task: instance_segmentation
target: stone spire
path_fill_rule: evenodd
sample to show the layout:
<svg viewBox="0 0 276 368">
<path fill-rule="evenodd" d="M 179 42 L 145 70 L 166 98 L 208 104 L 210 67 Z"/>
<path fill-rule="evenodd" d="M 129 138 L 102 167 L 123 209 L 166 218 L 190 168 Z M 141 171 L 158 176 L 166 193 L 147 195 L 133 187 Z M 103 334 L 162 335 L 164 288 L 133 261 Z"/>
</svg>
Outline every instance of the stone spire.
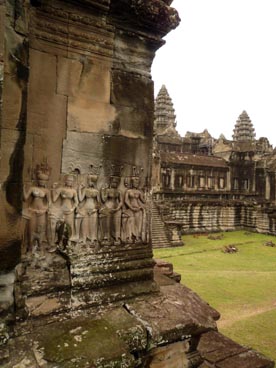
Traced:
<svg viewBox="0 0 276 368">
<path fill-rule="evenodd" d="M 234 141 L 254 141 L 256 136 L 254 127 L 246 111 L 243 111 L 241 115 L 239 117 L 235 125 L 232 136 Z"/>
<path fill-rule="evenodd" d="M 155 119 L 154 126 L 157 133 L 161 133 L 165 130 L 170 127 L 175 128 L 176 124 L 175 118 L 176 118 L 174 109 L 171 97 L 169 95 L 165 85 L 162 85 L 162 86 L 159 92 L 155 101 Z"/>
</svg>

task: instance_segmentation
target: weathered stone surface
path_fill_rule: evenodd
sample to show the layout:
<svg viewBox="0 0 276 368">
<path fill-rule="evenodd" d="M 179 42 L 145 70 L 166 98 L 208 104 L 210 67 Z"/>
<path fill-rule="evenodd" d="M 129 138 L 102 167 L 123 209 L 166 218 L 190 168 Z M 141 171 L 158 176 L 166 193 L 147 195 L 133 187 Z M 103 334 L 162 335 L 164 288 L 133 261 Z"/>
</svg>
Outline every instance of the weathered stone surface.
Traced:
<svg viewBox="0 0 276 368">
<path fill-rule="evenodd" d="M 189 345 L 188 341 L 184 341 L 171 344 L 164 347 L 156 348 L 151 351 L 150 362 L 148 366 L 150 368 L 188 368 L 190 365 L 186 354 L 189 350 Z"/>
<path fill-rule="evenodd" d="M 14 287 L 15 275 L 14 270 L 10 272 L 5 274 L 0 274 L 0 315 L 5 311 L 9 310 L 13 305 L 14 303 L 14 295 L 13 297 Z"/>
<path fill-rule="evenodd" d="M 15 210 L 6 202 L 4 193 L 0 191 L 0 214 L 1 218 L 0 249 L 0 268 L 1 272 L 8 272 L 12 270 L 20 260 L 20 249 L 21 239 L 19 233 L 19 224 L 17 220 L 17 214 Z"/>
<path fill-rule="evenodd" d="M 202 335 L 199 342 L 198 349 L 203 358 L 213 367 L 222 368 L 238 367 L 247 368 L 251 367 L 262 368 L 269 368 L 274 366 L 274 363 L 260 354 L 250 349 L 250 348 L 241 346 L 236 343 L 230 339 L 215 331 L 211 331 L 206 333 Z"/>
<path fill-rule="evenodd" d="M 22 102 L 22 92 L 20 87 L 14 76 L 5 75 L 4 84 L 5 88 L 3 90 L 3 115 L 6 117 L 3 119 L 3 123 L 2 128 L 11 129 L 18 129 L 18 122 L 20 115 L 21 108 Z M 9 98 L 12 95 L 14 97 L 13 99 Z"/>
<path fill-rule="evenodd" d="M 29 337 L 28 342 L 23 338 L 16 338 L 10 345 L 11 352 L 16 349 L 17 355 L 12 354 L 13 357 L 11 361 L 6 367 L 12 367 L 20 362 L 29 360 L 29 366 L 70 367 L 108 367 L 112 366 L 125 367 L 135 367 L 135 359 L 130 353 L 141 351 L 145 349 L 147 345 L 147 334 L 143 325 L 122 308 L 118 308 L 112 310 L 108 313 L 95 319 L 87 318 L 77 318 L 60 322 L 56 322 L 42 329 L 36 329 Z"/>
<path fill-rule="evenodd" d="M 26 170 L 30 164 L 38 163 L 42 161 L 43 157 L 47 157 L 49 163 L 52 168 L 54 177 L 58 179 L 60 171 L 60 166 L 59 162 L 63 139 L 65 134 L 66 122 L 66 112 L 67 100 L 65 96 L 57 95 L 57 59 L 55 55 L 51 55 L 47 53 L 31 50 L 30 53 L 30 64 L 31 68 L 29 86 L 28 91 L 29 95 L 28 102 L 28 122 L 27 133 L 34 135 L 33 158 L 33 162 L 25 164 Z"/>
<path fill-rule="evenodd" d="M 115 109 L 108 103 L 99 102 L 91 99 L 87 93 L 75 99 L 69 99 L 69 115 L 68 120 L 69 126 L 69 130 L 73 131 L 88 132 L 97 132 L 101 130 L 108 133 L 110 129 L 111 124 L 114 119 L 116 115 Z"/>
<path fill-rule="evenodd" d="M 69 309 L 70 299 L 70 286 L 71 284 L 69 272 L 66 260 L 59 255 L 52 253 L 41 253 L 37 252 L 30 255 L 28 255 L 16 269 L 16 277 L 15 300 L 17 307 L 17 316 L 24 319 L 27 315 L 33 318 L 45 315 L 49 315 Z"/>
<path fill-rule="evenodd" d="M 173 271 L 173 264 L 170 263 L 166 261 L 159 259 L 155 259 L 156 264 L 155 265 L 155 273 L 157 274 L 161 272 L 164 275 L 172 279 L 177 282 L 180 282 L 181 280 L 181 275 Z"/>
<path fill-rule="evenodd" d="M 4 33 L 5 11 L 5 7 L 4 3 L 0 2 L 0 62 L 3 61 L 4 57 Z"/>
<path fill-rule="evenodd" d="M 79 88 L 80 79 L 81 75 L 84 65 L 79 60 L 66 58 L 58 55 L 58 59 L 57 66 L 58 67 L 57 74 L 57 93 L 68 96 L 75 96 Z"/>
<path fill-rule="evenodd" d="M 63 151 L 62 170 L 65 174 L 70 169 L 79 168 L 81 173 L 87 173 L 91 164 L 97 166 L 101 164 L 103 168 L 99 175 L 98 186 L 105 185 L 108 175 L 107 173 L 112 162 L 119 162 L 123 165 L 124 173 L 126 176 L 131 174 L 132 167 L 135 166 L 144 168 L 143 176 L 147 178 L 147 167 L 144 160 L 144 152 L 149 142 L 147 139 L 135 138 L 129 139 L 128 137 L 109 135 L 103 135 L 87 133 L 73 132 L 68 132 L 67 137 L 63 145 Z M 123 184 L 121 180 L 120 188 Z M 129 154 L 126 156 L 126 151 Z"/>
<path fill-rule="evenodd" d="M 91 60 L 87 59 L 82 62 L 82 68 L 80 74 L 79 65 L 74 66 L 78 68 L 77 73 L 73 71 L 74 82 L 76 87 L 70 94 L 68 109 L 68 129 L 83 132 L 89 132 L 110 131 L 110 126 L 116 115 L 116 108 L 110 104 L 110 64 L 101 62 L 96 60 Z"/>
<path fill-rule="evenodd" d="M 113 85 L 111 97 L 111 101 L 114 105 L 118 105 L 122 107 L 131 107 L 137 109 L 141 109 L 145 108 L 148 110 L 151 106 L 153 109 L 153 103 L 152 105 L 154 91 L 153 88 L 153 82 L 147 78 L 135 77 L 130 80 L 128 74 L 128 73 L 116 70 L 112 72 L 112 81 Z"/>
<path fill-rule="evenodd" d="M 159 0 L 155 0 L 150 3 L 145 0 L 142 1 L 134 0 L 129 1 L 124 0 L 120 1 L 111 1 L 111 8 L 115 16 L 125 19 L 125 22 L 134 22 L 138 28 L 138 30 L 140 26 L 143 29 L 149 29 L 153 33 L 157 33 L 165 35 L 169 31 L 174 28 L 179 24 L 179 17 L 177 12 L 173 9 L 168 6 L 165 1 Z"/>
<path fill-rule="evenodd" d="M 201 300 L 194 292 L 182 285 L 174 284 L 175 285 L 161 286 L 160 295 L 140 300 L 138 299 L 126 305 L 130 313 L 140 319 L 148 328 L 150 335 L 152 345 L 164 344 L 164 342 L 181 340 L 182 336 L 197 335 L 211 329 L 216 329 L 215 319 L 218 319 L 219 314 L 206 303 Z"/>
</svg>

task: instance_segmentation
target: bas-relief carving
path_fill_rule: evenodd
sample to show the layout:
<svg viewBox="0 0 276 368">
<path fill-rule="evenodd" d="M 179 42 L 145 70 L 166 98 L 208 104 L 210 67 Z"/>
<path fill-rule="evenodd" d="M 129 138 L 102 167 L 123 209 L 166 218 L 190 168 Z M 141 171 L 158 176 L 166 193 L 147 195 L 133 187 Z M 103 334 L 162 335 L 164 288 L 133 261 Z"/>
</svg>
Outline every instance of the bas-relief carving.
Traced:
<svg viewBox="0 0 276 368">
<path fill-rule="evenodd" d="M 120 183 L 120 177 L 116 176 L 110 176 L 110 183 L 108 188 L 103 188 L 101 191 L 101 196 L 103 204 L 102 208 L 100 210 L 100 223 L 101 235 L 100 239 L 102 243 L 106 243 L 109 244 L 113 240 L 115 244 L 120 244 L 121 240 L 121 225 L 122 205 L 123 205 L 121 192 L 117 189 Z"/>
<path fill-rule="evenodd" d="M 47 214 L 51 202 L 50 191 L 45 187 L 49 178 L 50 170 L 46 161 L 35 168 L 36 185 L 32 185 L 27 191 L 25 185 L 23 188 L 23 198 L 27 205 L 23 210 L 22 214 L 24 227 L 23 249 L 23 253 L 34 250 L 37 246 L 39 249 L 44 251 L 42 244 L 43 242 L 47 242 Z"/>
<path fill-rule="evenodd" d="M 137 242 L 146 242 L 146 210 L 145 206 L 146 202 L 144 195 L 142 191 L 138 189 L 140 181 L 139 177 L 135 176 L 131 178 L 132 188 L 126 190 L 125 197 L 125 203 L 128 209 L 126 210 L 127 218 L 127 226 L 126 226 L 128 234 L 129 240 L 133 239 Z"/>
<path fill-rule="evenodd" d="M 46 248 L 51 252 L 57 249 L 63 251 L 68 244 L 83 243 L 94 246 L 97 250 L 99 246 L 135 243 L 147 243 L 148 237 L 146 225 L 147 220 L 146 201 L 143 191 L 139 189 L 140 179 L 135 167 L 133 170 L 134 175 L 122 177 L 122 166 L 112 166 L 108 177 L 104 177 L 104 181 L 98 189 L 97 184 L 101 166 L 96 167 L 91 165 L 92 171 L 88 175 L 81 174 L 80 170 L 75 170 L 73 174 L 64 175 L 64 184 L 54 183 L 50 191 L 46 187 L 50 171 L 46 162 L 38 166 L 36 170 L 37 184 L 32 186 L 28 190 L 24 189 L 24 199 L 27 205 L 23 212 L 25 235 L 24 243 L 27 252 L 32 252 L 37 249 L 44 252 Z M 125 189 L 120 189 L 122 183 Z"/>
<path fill-rule="evenodd" d="M 54 184 L 52 190 L 52 198 L 53 204 L 50 209 L 51 227 L 51 239 L 53 244 L 55 237 L 55 233 L 56 229 L 57 221 L 63 221 L 69 226 L 71 234 L 71 239 L 74 239 L 76 237 L 75 224 L 75 211 L 78 206 L 78 197 L 77 192 L 75 188 L 73 188 L 74 180 L 74 176 L 69 174 L 65 176 L 64 186 L 58 188 L 56 183 Z M 54 205 L 57 201 L 57 205 Z"/>
<path fill-rule="evenodd" d="M 84 242 L 88 240 L 92 242 L 96 243 L 98 239 L 98 212 L 101 205 L 100 192 L 95 188 L 97 181 L 98 177 L 97 175 L 89 174 L 87 178 L 87 187 L 81 183 L 78 190 L 78 195 L 80 203 L 77 209 L 76 220 L 76 228 L 77 238 Z"/>
</svg>

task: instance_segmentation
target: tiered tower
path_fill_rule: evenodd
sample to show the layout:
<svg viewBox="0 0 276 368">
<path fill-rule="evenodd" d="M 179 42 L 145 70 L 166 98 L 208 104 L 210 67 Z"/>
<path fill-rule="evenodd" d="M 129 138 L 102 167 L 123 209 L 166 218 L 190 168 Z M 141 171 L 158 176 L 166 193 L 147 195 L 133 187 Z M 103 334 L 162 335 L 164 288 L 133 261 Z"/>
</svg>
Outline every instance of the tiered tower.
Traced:
<svg viewBox="0 0 276 368">
<path fill-rule="evenodd" d="M 232 136 L 234 141 L 254 141 L 256 136 L 254 127 L 246 111 L 243 111 L 239 117 L 236 123 Z"/>
<path fill-rule="evenodd" d="M 171 97 L 170 97 L 166 87 L 167 86 L 163 85 L 162 86 L 157 96 L 155 103 L 155 119 L 154 126 L 157 134 L 160 133 L 164 132 L 167 128 L 171 127 L 175 128 L 176 124 L 175 118 L 176 118 L 174 109 Z"/>
</svg>

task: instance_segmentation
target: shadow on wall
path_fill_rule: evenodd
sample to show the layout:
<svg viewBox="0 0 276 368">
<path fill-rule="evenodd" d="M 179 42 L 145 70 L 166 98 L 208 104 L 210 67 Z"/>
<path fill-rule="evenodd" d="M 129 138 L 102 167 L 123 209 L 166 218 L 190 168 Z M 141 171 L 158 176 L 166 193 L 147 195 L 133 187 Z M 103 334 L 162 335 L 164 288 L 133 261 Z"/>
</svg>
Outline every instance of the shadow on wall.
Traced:
<svg viewBox="0 0 276 368">
<path fill-rule="evenodd" d="M 21 238 L 20 233 L 20 220 L 18 219 L 18 215 L 14 209 L 6 202 L 4 193 L 0 191 L 0 216 L 1 220 L 0 229 L 0 273 L 9 271 L 15 267 L 19 263 L 20 259 Z"/>
</svg>

